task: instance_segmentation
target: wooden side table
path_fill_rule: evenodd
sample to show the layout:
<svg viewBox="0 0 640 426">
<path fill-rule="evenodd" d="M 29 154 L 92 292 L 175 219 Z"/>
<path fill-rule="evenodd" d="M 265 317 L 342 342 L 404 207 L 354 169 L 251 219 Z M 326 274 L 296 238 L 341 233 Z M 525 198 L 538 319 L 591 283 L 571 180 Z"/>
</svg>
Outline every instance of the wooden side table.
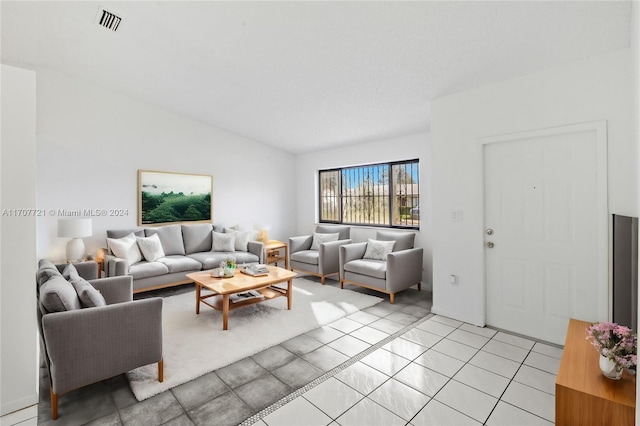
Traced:
<svg viewBox="0 0 640 426">
<path fill-rule="evenodd" d="M 98 278 L 102 278 L 103 271 L 104 267 L 104 259 L 95 258 L 93 261 L 95 261 L 98 265 Z"/>
<path fill-rule="evenodd" d="M 277 240 L 270 240 L 264 243 L 265 255 L 266 258 L 265 263 L 268 264 L 273 264 L 277 265 L 279 261 L 284 261 L 285 265 L 285 269 L 289 269 L 288 252 L 288 244 Z"/>
<path fill-rule="evenodd" d="M 592 323 L 571 319 L 569 325 L 562 358 L 556 381 L 556 425 L 586 425 L 590 424 L 619 426 L 626 425 L 633 425 L 635 420 L 636 384 L 636 377 L 625 372 L 620 380 L 612 380 L 604 377 L 599 368 L 599 354 L 586 338 L 586 330 Z"/>
</svg>

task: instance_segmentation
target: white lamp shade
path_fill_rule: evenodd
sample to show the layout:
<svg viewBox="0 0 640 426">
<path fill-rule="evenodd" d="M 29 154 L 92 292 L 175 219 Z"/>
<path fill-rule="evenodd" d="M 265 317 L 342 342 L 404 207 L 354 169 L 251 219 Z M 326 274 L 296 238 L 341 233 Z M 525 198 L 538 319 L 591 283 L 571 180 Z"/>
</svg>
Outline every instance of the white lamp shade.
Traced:
<svg viewBox="0 0 640 426">
<path fill-rule="evenodd" d="M 84 218 L 80 219 L 75 218 L 71 219 L 58 219 L 58 237 L 75 238 L 79 238 L 88 237 L 92 235 L 92 220 L 89 218 Z"/>
</svg>

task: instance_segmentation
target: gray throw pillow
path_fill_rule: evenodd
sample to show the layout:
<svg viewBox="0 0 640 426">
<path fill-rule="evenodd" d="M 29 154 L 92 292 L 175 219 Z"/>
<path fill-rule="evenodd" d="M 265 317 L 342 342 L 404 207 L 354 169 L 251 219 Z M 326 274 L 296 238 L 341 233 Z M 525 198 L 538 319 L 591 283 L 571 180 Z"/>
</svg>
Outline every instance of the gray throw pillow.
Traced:
<svg viewBox="0 0 640 426">
<path fill-rule="evenodd" d="M 346 225 L 317 225 L 315 231 L 317 233 L 321 233 L 326 234 L 339 232 L 339 240 L 346 239 L 350 239 L 350 227 Z"/>
<path fill-rule="evenodd" d="M 176 255 L 185 255 L 185 250 L 182 232 L 181 225 L 168 225 L 166 226 L 162 226 L 155 228 L 146 228 L 145 231 L 146 236 L 148 237 L 154 234 L 158 234 L 165 256 Z"/>
<path fill-rule="evenodd" d="M 147 261 L 152 262 L 156 261 L 161 258 L 166 257 L 162 247 L 158 234 L 154 234 L 149 237 L 136 237 L 137 243 L 144 257 Z"/>
<path fill-rule="evenodd" d="M 73 264 L 67 264 L 62 273 L 62 275 L 66 280 L 70 281 L 72 278 L 79 277 L 77 270 Z"/>
<path fill-rule="evenodd" d="M 381 241 L 370 239 L 368 239 L 367 245 L 365 253 L 363 257 L 364 259 L 381 260 L 386 260 L 387 255 L 392 252 L 393 248 L 395 244 L 395 241 Z"/>
<path fill-rule="evenodd" d="M 44 310 L 45 313 L 68 311 L 82 308 L 77 294 L 72 284 L 71 284 L 60 275 L 51 278 L 40 287 L 40 297 L 39 301 Z"/>
<path fill-rule="evenodd" d="M 49 260 L 47 259 L 41 259 L 38 263 L 38 268 L 41 269 L 53 269 L 57 270 L 56 266 Z"/>
<path fill-rule="evenodd" d="M 72 279 L 71 283 L 80 300 L 81 306 L 84 308 L 106 306 L 106 302 L 102 294 L 89 283 L 85 280 L 79 277 Z"/>
<path fill-rule="evenodd" d="M 318 233 L 313 233 L 313 239 L 312 244 L 310 250 L 319 250 L 320 244 L 328 242 L 337 241 L 339 237 L 339 233 L 332 233 L 328 234 Z"/>
<path fill-rule="evenodd" d="M 239 251 L 248 252 L 248 245 L 249 241 L 255 241 L 258 235 L 258 231 L 237 231 L 230 228 L 226 228 L 224 232 L 227 234 L 235 234 L 235 240 L 234 247 L 235 251 Z"/>
<path fill-rule="evenodd" d="M 54 267 L 52 268 L 42 268 L 37 271 L 36 278 L 38 286 L 39 287 L 41 286 L 53 277 L 58 276 L 62 277 L 61 273 Z"/>
<path fill-rule="evenodd" d="M 212 230 L 212 247 L 211 251 L 216 252 L 235 252 L 235 233 L 219 233 Z"/>
<path fill-rule="evenodd" d="M 399 251 L 414 248 L 415 233 L 411 232 L 385 231 L 377 231 L 375 239 L 381 241 L 396 241 L 393 251 Z"/>
<path fill-rule="evenodd" d="M 212 244 L 212 237 L 211 233 L 213 229 L 212 225 L 207 223 L 208 224 L 186 224 L 181 226 L 185 252 L 187 254 L 210 251 Z"/>
</svg>

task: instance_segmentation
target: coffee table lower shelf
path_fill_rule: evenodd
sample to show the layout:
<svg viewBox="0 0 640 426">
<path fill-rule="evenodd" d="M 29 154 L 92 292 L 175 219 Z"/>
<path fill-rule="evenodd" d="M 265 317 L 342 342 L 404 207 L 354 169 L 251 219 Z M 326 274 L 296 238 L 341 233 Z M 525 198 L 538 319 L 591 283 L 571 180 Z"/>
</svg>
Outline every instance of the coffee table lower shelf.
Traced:
<svg viewBox="0 0 640 426">
<path fill-rule="evenodd" d="M 261 293 L 263 297 L 258 297 L 246 300 L 235 302 L 229 301 L 229 310 L 247 306 L 283 296 L 287 296 L 287 290 L 275 287 L 269 287 L 256 290 Z M 200 302 L 220 311 L 224 311 L 224 296 L 217 294 L 200 295 Z M 206 299 L 212 299 L 211 303 Z"/>
<path fill-rule="evenodd" d="M 228 329 L 229 312 L 234 309 L 251 305 L 282 296 L 287 296 L 287 309 L 291 311 L 292 301 L 292 283 L 296 274 L 292 271 L 274 266 L 267 266 L 268 274 L 263 276 L 251 276 L 240 273 L 228 278 L 211 277 L 211 271 L 202 271 L 186 274 L 187 278 L 193 280 L 196 288 L 196 305 L 195 310 L 196 314 L 200 314 L 200 302 L 223 312 L 223 331 Z M 233 303 L 229 300 L 231 295 L 245 292 L 251 290 L 258 290 L 263 296 Z M 286 283 L 286 288 L 277 287 L 274 285 Z M 211 294 L 202 294 L 203 289 L 211 291 Z"/>
</svg>

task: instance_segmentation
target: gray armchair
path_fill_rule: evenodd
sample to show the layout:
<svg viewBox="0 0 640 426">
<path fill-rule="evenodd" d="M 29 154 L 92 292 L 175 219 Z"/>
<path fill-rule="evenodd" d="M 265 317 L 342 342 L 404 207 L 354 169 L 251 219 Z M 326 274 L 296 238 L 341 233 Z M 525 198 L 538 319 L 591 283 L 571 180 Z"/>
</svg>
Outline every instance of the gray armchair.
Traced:
<svg viewBox="0 0 640 426">
<path fill-rule="evenodd" d="M 317 234 L 338 234 L 338 240 L 318 243 L 316 248 L 312 247 L 314 240 L 314 235 L 300 236 L 289 238 L 289 249 L 290 269 L 312 275 L 319 276 L 323 285 L 327 276 L 339 274 L 339 249 L 341 245 L 353 243 L 350 237 L 350 227 L 343 225 L 317 225 L 315 232 Z"/>
<path fill-rule="evenodd" d="M 375 240 L 366 242 L 344 245 L 340 247 L 340 284 L 343 289 L 345 284 L 351 284 L 379 291 L 390 295 L 390 302 L 394 303 L 395 293 L 406 289 L 417 284 L 418 290 L 421 290 L 421 284 L 423 260 L 423 248 L 414 248 L 415 234 L 402 232 L 378 231 Z M 392 248 L 390 243 L 376 243 L 379 241 L 394 242 Z M 385 246 L 380 250 L 376 250 L 376 245 Z"/>
<path fill-rule="evenodd" d="M 49 313 L 41 304 L 38 313 L 43 357 L 49 372 L 52 419 L 56 420 L 58 416 L 58 397 L 70 391 L 126 372 L 141 366 L 158 362 L 158 380 L 163 382 L 162 337 L 162 298 L 154 298 L 132 301 L 132 277 L 128 276 L 94 279 L 97 275 L 97 264 L 76 264 L 79 275 L 84 278 L 104 297 L 106 305 L 92 308 L 73 309 Z M 56 281 L 54 285 L 65 285 L 62 275 L 47 279 Z M 40 290 L 49 281 L 39 279 L 39 298 L 44 297 Z"/>
</svg>

